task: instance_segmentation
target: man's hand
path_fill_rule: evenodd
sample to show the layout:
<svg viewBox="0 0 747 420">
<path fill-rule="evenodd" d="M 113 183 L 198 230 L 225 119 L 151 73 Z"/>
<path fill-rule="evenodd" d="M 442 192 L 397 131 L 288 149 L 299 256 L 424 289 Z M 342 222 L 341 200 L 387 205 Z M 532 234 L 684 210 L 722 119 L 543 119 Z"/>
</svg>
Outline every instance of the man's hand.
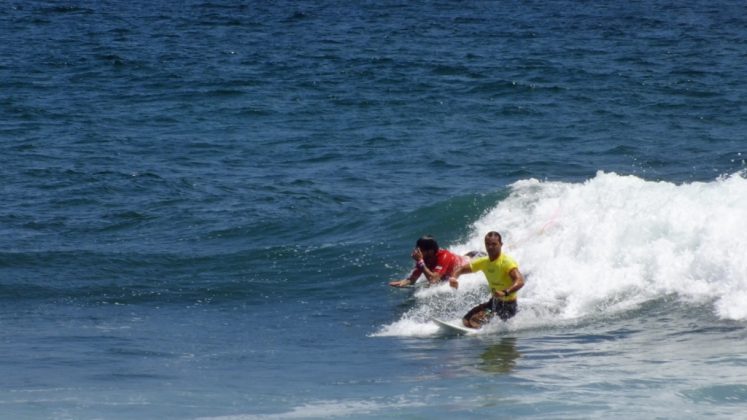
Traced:
<svg viewBox="0 0 747 420">
<path fill-rule="evenodd" d="M 399 281 L 393 281 L 389 283 L 390 286 L 395 287 L 406 287 L 410 285 L 410 281 L 407 279 Z"/>
<path fill-rule="evenodd" d="M 457 278 L 453 276 L 452 275 L 449 279 L 449 285 L 453 288 L 458 289 L 458 285 L 459 286 Z"/>
</svg>

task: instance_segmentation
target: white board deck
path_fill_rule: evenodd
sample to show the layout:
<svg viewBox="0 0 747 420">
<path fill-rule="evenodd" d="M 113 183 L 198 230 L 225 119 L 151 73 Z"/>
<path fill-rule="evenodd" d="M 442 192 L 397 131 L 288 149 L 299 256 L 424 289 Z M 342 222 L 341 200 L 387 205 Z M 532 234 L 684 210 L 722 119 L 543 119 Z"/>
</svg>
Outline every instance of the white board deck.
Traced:
<svg viewBox="0 0 747 420">
<path fill-rule="evenodd" d="M 473 334 L 477 332 L 477 330 L 465 327 L 465 326 L 435 318 L 432 318 L 432 321 L 438 325 L 440 330 L 443 334 L 460 335 Z"/>
</svg>

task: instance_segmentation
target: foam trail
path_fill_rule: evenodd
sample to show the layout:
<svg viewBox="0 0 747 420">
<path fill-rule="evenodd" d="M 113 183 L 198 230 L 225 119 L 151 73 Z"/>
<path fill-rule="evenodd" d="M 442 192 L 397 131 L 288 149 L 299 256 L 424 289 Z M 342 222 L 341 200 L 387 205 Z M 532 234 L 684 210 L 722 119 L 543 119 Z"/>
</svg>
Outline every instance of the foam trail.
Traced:
<svg viewBox="0 0 747 420">
<path fill-rule="evenodd" d="M 418 337 L 435 335 L 440 328 L 430 320 L 436 318 L 452 321 L 457 321 L 463 314 L 464 310 L 484 300 L 486 294 L 485 281 L 475 274 L 460 277 L 460 289 L 454 290 L 446 283 L 418 289 L 414 295 L 417 300 L 416 305 L 405 313 L 398 321 L 380 328 L 373 336 L 411 336 Z"/>
<path fill-rule="evenodd" d="M 678 184 L 643 180 L 638 177 L 599 172 L 594 178 L 582 183 L 544 182 L 533 179 L 519 181 L 510 186 L 510 195 L 471 226 L 471 234 L 465 243 L 448 247 L 459 253 L 483 248 L 483 234 L 494 229 L 504 236 L 504 251 L 515 257 L 528 280 L 520 295 L 521 312 L 508 325 L 509 329 L 561 323 L 585 317 L 604 317 L 610 314 L 635 308 L 645 301 L 670 296 L 695 304 L 710 303 L 717 316 L 723 319 L 745 320 L 747 315 L 747 260 L 744 256 L 747 242 L 747 180 L 742 172 L 705 183 Z M 465 276 L 458 291 L 449 290 L 447 285 L 416 292 L 418 303 L 399 321 L 380 330 L 381 335 L 422 335 L 429 332 L 417 323 L 426 323 L 430 316 L 457 318 L 473 304 L 488 297 L 483 276 L 479 273 Z"/>
<path fill-rule="evenodd" d="M 248 420 L 261 419 L 322 418 L 349 418 L 359 416 L 379 415 L 395 409 L 401 409 L 417 407 L 422 407 L 426 403 L 407 399 L 401 395 L 389 400 L 378 398 L 371 398 L 364 400 L 326 400 L 311 402 L 298 406 L 287 412 L 275 414 L 257 415 L 253 414 L 210 417 L 201 417 L 200 420 Z"/>
</svg>

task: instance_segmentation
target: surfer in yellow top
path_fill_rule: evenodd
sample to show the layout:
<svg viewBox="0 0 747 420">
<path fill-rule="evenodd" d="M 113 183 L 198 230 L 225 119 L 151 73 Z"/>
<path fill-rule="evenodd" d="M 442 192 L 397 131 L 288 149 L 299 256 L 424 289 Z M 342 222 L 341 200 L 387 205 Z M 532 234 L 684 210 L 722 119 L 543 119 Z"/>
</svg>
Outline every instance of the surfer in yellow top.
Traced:
<svg viewBox="0 0 747 420">
<path fill-rule="evenodd" d="M 457 268 L 449 279 L 451 287 L 458 288 L 458 278 L 461 274 L 482 271 L 486 276 L 491 293 L 491 299 L 471 309 L 462 319 L 464 326 L 472 328 L 479 328 L 490 320 L 494 315 L 498 315 L 501 319 L 505 321 L 514 316 L 517 311 L 517 293 L 524 285 L 524 279 L 515 260 L 509 256 L 501 252 L 502 246 L 502 238 L 498 232 L 492 231 L 487 233 L 484 240 L 486 249 L 488 255 L 474 260 Z"/>
</svg>

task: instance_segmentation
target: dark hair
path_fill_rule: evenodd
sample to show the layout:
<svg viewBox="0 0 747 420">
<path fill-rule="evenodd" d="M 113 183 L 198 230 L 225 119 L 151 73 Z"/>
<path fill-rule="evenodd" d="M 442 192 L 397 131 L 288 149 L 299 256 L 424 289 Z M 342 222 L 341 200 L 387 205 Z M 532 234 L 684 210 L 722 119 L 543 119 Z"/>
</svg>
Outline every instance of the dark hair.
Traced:
<svg viewBox="0 0 747 420">
<path fill-rule="evenodd" d="M 494 231 L 489 231 L 485 236 L 485 238 L 491 238 L 496 237 L 498 238 L 500 243 L 502 244 L 502 238 L 500 234 L 498 232 Z"/>
<path fill-rule="evenodd" d="M 417 239 L 416 246 L 422 250 L 429 250 L 438 251 L 439 249 L 438 243 L 434 237 L 430 235 L 425 235 Z"/>
</svg>

